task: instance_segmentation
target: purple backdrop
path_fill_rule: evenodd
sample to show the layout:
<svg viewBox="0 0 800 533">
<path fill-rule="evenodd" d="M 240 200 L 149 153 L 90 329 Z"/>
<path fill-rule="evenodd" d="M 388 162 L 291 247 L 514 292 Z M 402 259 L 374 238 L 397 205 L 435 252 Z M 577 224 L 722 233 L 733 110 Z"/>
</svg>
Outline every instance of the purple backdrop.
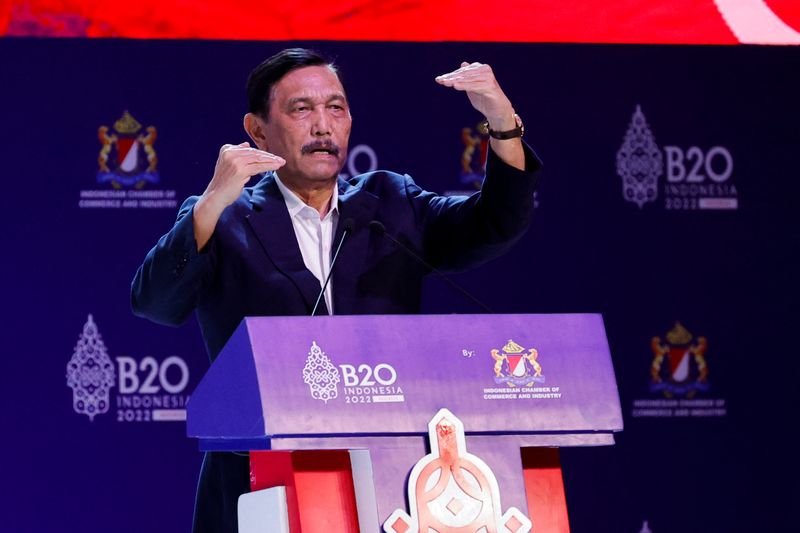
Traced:
<svg viewBox="0 0 800 533">
<path fill-rule="evenodd" d="M 614 447 L 567 450 L 562 454 L 571 522 L 575 532 L 640 532 L 645 521 L 652 532 L 779 531 L 791 525 L 790 504 L 798 496 L 796 484 L 779 490 L 775 484 L 797 472 L 797 461 L 788 432 L 797 363 L 793 353 L 800 229 L 794 204 L 798 194 L 797 148 L 800 143 L 800 52 L 797 48 L 484 44 L 313 43 L 339 58 L 355 117 L 348 174 L 380 167 L 411 174 L 422 187 L 442 192 L 470 189 L 480 168 L 477 117 L 464 96 L 439 87 L 432 79 L 466 59 L 490 62 L 526 125 L 526 138 L 546 162 L 533 228 L 508 256 L 455 279 L 500 313 L 602 312 L 620 389 L 625 428 Z M 209 365 L 195 321 L 173 330 L 131 316 L 128 284 L 147 250 L 171 225 L 182 198 L 204 190 L 221 143 L 242 143 L 241 117 L 245 110 L 244 82 L 251 67 L 286 43 L 4 39 L 0 43 L 3 186 L 2 278 L 6 305 L 2 416 L 5 490 L 0 505 L 4 531 L 187 531 L 201 453 L 185 435 L 181 408 Z M 471 303 L 434 278 L 423 295 L 427 313 L 478 312 Z M 53 489 L 59 495 L 45 505 L 40 499 Z"/>
</svg>

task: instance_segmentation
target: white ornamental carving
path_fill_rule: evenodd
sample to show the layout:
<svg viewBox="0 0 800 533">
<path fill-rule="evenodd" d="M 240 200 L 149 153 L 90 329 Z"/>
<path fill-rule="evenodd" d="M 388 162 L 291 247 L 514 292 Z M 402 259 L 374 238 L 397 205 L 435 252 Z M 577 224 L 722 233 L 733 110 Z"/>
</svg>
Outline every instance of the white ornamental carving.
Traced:
<svg viewBox="0 0 800 533">
<path fill-rule="evenodd" d="M 402 509 L 396 509 L 383 524 L 385 533 L 427 533 L 434 531 L 441 533 L 527 533 L 531 531 L 531 520 L 514 507 L 509 507 L 503 514 L 499 488 L 495 475 L 483 460 L 467 452 L 465 435 L 463 423 L 447 409 L 441 409 L 428 424 L 431 453 L 419 460 L 412 470 L 408 482 L 409 513 Z"/>
<path fill-rule="evenodd" d="M 115 373 L 113 364 L 107 353 L 104 343 L 91 314 L 89 314 L 73 354 L 67 366 L 67 384 L 73 391 L 73 408 L 77 414 L 86 414 L 92 422 L 96 415 L 106 413 L 110 407 L 109 392 L 115 381 Z"/>
<path fill-rule="evenodd" d="M 637 204 L 640 209 L 645 203 L 654 201 L 657 197 L 658 191 L 658 179 L 663 173 L 663 157 L 639 105 L 637 106 L 621 146 L 617 153 L 616 160 L 617 172 L 623 182 L 623 195 L 626 200 Z"/>
<path fill-rule="evenodd" d="M 303 371 L 304 382 L 309 386 L 312 398 L 322 401 L 326 403 L 330 400 L 335 399 L 338 395 L 338 384 L 340 380 L 339 370 L 334 366 L 330 360 L 314 340 L 312 343 Z"/>
</svg>

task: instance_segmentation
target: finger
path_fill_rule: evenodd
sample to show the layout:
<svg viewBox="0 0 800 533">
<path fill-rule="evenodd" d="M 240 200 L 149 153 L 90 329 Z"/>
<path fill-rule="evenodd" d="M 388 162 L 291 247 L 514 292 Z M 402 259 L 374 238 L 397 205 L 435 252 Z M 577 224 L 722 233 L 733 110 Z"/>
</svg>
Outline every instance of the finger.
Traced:
<svg viewBox="0 0 800 533">
<path fill-rule="evenodd" d="M 481 68 L 470 69 L 452 73 L 442 77 L 441 79 L 446 80 L 487 79 L 485 80 L 494 79 L 491 69 L 480 67 Z"/>
<path fill-rule="evenodd" d="M 446 80 L 458 75 L 463 72 L 465 67 L 462 66 L 462 68 L 457 69 L 453 71 L 436 76 L 435 79 L 438 82 L 442 82 L 440 81 Z"/>
<path fill-rule="evenodd" d="M 480 79 L 460 79 L 452 82 L 453 85 L 468 86 L 478 88 L 489 88 L 496 87 L 496 84 L 492 80 Z"/>
<path fill-rule="evenodd" d="M 249 146 L 249 143 L 244 143 L 237 145 L 227 145 L 226 151 L 230 151 L 236 153 L 243 153 L 264 152 L 257 148 Z"/>
<path fill-rule="evenodd" d="M 435 78 L 436 81 L 441 83 L 441 82 L 449 80 L 459 76 L 464 72 L 462 69 L 460 69 L 444 74 L 440 75 Z"/>
<path fill-rule="evenodd" d="M 248 142 L 244 142 L 237 145 L 227 144 L 222 145 L 219 152 L 221 154 L 232 149 L 243 148 L 249 147 L 249 143 Z"/>
<path fill-rule="evenodd" d="M 272 158 L 275 158 L 282 159 L 281 157 L 268 151 L 259 149 L 259 148 L 254 147 L 252 148 L 248 148 L 251 153 L 255 154 Z"/>
<path fill-rule="evenodd" d="M 266 169 L 270 170 L 274 170 L 283 166 L 286 162 L 282 160 L 280 161 L 274 160 L 276 161 L 254 161 L 249 163 L 245 165 L 248 169 L 251 167 L 256 167 L 260 168 L 263 167 L 266 171 Z"/>
<path fill-rule="evenodd" d="M 238 159 L 243 163 L 247 164 L 254 163 L 262 163 L 276 162 L 281 164 L 285 164 L 286 162 L 282 157 L 271 154 L 263 153 L 258 154 L 250 154 L 243 156 Z"/>
<path fill-rule="evenodd" d="M 282 162 L 273 161 L 269 162 L 257 162 L 246 165 L 245 169 L 246 171 L 246 175 L 243 179 L 247 180 L 251 176 L 262 173 L 276 170 L 282 167 L 285 164 Z"/>
<path fill-rule="evenodd" d="M 468 63 L 470 62 L 462 62 L 460 68 L 455 70 L 447 74 L 453 74 L 477 69 L 485 65 L 481 63 L 477 62 Z"/>
<path fill-rule="evenodd" d="M 496 85 L 493 80 L 479 79 L 469 79 L 463 80 L 459 79 L 457 80 L 447 80 L 441 83 L 442 85 L 460 90 L 465 90 L 486 91 L 494 89 Z"/>
<path fill-rule="evenodd" d="M 265 155 L 271 157 L 280 157 L 265 150 L 262 150 L 256 147 L 252 147 L 239 145 L 231 148 L 229 150 L 237 154 L 254 154 Z M 249 144 L 248 142 L 243 144 Z"/>
<path fill-rule="evenodd" d="M 441 79 L 445 79 L 463 74 L 463 73 L 478 70 L 480 69 L 489 70 L 484 68 L 489 66 L 477 62 L 471 63 L 464 62 L 461 64 L 461 68 L 455 70 L 441 75 L 436 77 L 437 80 Z"/>
<path fill-rule="evenodd" d="M 476 76 L 474 77 L 459 77 L 442 80 L 436 80 L 442 85 L 448 86 L 452 86 L 455 84 L 475 84 L 484 85 L 488 87 L 495 85 L 495 79 L 483 76 Z"/>
<path fill-rule="evenodd" d="M 255 154 L 266 155 L 274 157 L 278 157 L 270 152 L 253 147 L 243 147 L 237 146 L 228 149 L 231 153 L 239 155 L 244 154 Z"/>
<path fill-rule="evenodd" d="M 255 165 L 264 165 L 271 166 L 278 168 L 286 163 L 284 160 L 280 159 L 254 158 L 248 158 L 236 161 L 235 163 L 231 165 L 232 172 L 237 175 L 247 172 L 250 166 Z"/>
<path fill-rule="evenodd" d="M 462 81 L 470 82 L 472 81 L 489 82 L 493 82 L 494 78 L 490 75 L 486 73 L 469 73 L 467 74 L 462 74 L 436 79 L 437 82 L 442 85 L 447 85 L 451 83 Z"/>
<path fill-rule="evenodd" d="M 230 161 L 248 159 L 277 160 L 284 161 L 282 157 L 276 155 L 266 151 L 255 148 L 245 147 L 234 147 L 227 150 L 226 156 Z"/>
</svg>

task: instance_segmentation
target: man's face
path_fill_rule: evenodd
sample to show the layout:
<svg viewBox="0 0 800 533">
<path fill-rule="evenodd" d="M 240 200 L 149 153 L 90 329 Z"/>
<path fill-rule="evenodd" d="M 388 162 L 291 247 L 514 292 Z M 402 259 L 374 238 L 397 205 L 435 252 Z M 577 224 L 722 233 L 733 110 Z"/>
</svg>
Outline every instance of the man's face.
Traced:
<svg viewBox="0 0 800 533">
<path fill-rule="evenodd" d="M 343 87 L 336 74 L 326 66 L 310 66 L 300 68 L 289 73 L 272 87 L 268 118 L 264 130 L 266 150 L 286 159 L 286 165 L 279 170 L 280 178 L 290 180 L 300 185 L 310 186 L 328 181 L 335 181 L 346 160 L 348 143 L 352 120 Z"/>
</svg>

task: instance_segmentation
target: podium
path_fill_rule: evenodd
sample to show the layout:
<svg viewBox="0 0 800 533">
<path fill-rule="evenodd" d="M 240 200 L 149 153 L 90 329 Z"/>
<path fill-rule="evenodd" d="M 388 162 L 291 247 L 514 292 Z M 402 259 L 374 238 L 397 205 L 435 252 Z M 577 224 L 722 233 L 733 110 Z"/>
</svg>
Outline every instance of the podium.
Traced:
<svg viewBox="0 0 800 533">
<path fill-rule="evenodd" d="M 458 523 L 470 509 L 447 488 L 441 496 L 449 501 L 421 503 L 414 493 L 424 494 L 437 480 L 416 480 L 420 488 L 412 486 L 408 474 L 423 457 L 435 455 L 434 417 L 445 407 L 462 423 L 467 452 L 489 466 L 499 492 L 498 509 L 515 508 L 532 520 L 535 533 L 569 531 L 557 447 L 611 445 L 623 425 L 618 393 L 601 315 L 596 314 L 406 315 L 245 318 L 195 390 L 187 407 L 187 432 L 204 451 L 251 451 L 251 488 L 285 487 L 275 498 L 276 509 L 283 507 L 291 533 L 319 531 L 411 531 L 421 515 L 433 509 Z M 498 525 L 498 531 L 527 530 L 513 519 L 506 525 Z"/>
</svg>

